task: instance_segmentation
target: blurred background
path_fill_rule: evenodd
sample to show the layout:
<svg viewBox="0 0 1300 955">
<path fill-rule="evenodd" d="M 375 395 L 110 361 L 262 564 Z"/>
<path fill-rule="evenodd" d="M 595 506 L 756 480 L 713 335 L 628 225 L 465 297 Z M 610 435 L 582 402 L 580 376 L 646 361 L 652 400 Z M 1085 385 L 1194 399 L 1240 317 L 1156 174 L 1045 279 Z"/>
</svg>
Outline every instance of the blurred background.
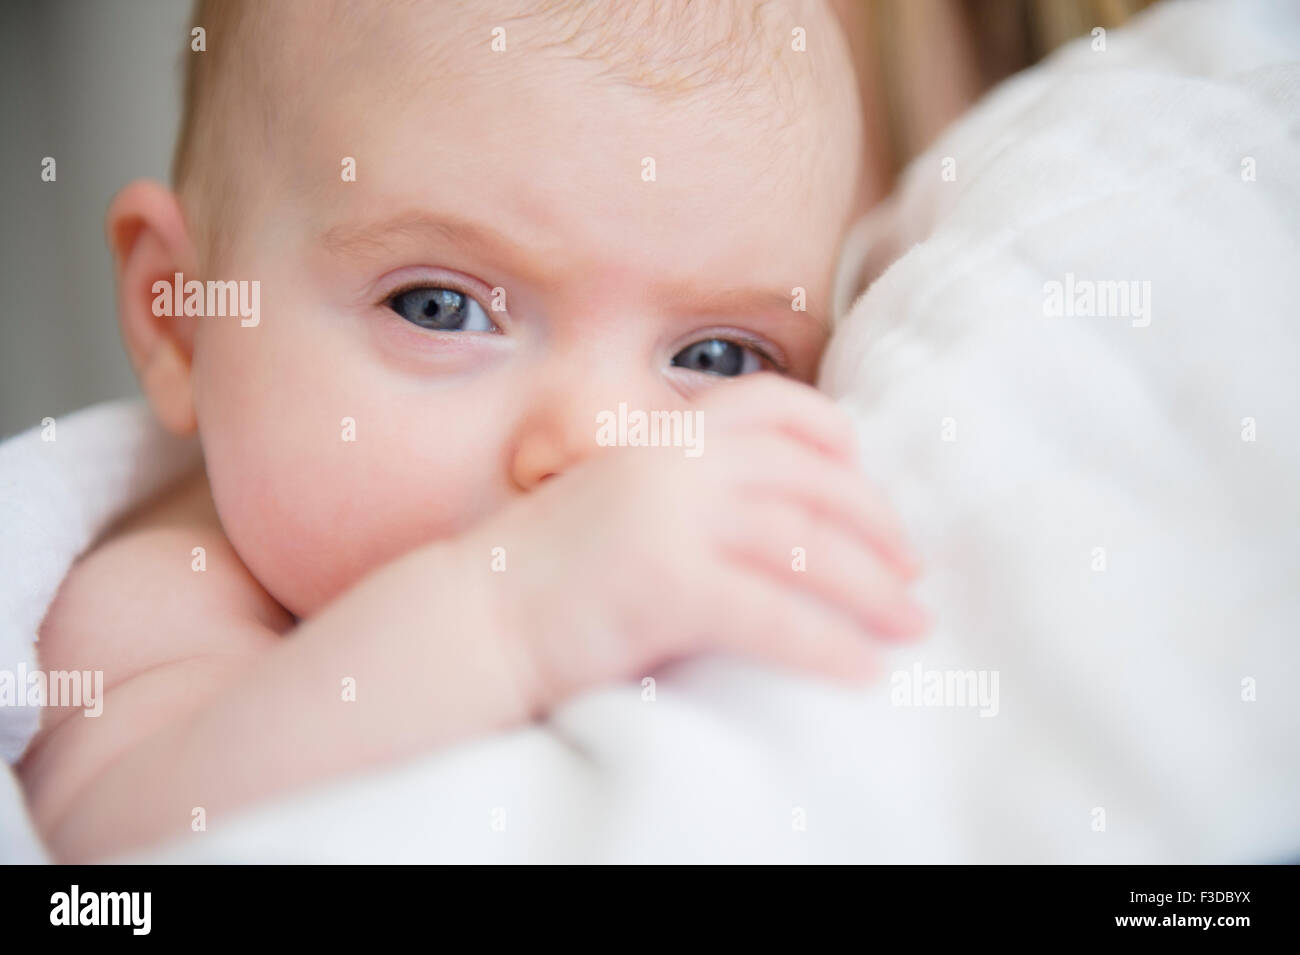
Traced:
<svg viewBox="0 0 1300 955">
<path fill-rule="evenodd" d="M 147 176 L 166 180 L 178 120 L 182 57 L 190 12 L 186 0 L 44 0 L 8 0 L 0 5 L 0 125 L 6 131 L 0 157 L 3 223 L 0 227 L 0 286 L 6 290 L 0 321 L 0 436 L 6 436 L 100 400 L 136 393 L 136 386 L 116 328 L 111 260 L 103 234 L 103 217 L 113 193 L 132 178 Z M 42 159 L 55 158 L 57 181 L 41 180 Z"/>
<path fill-rule="evenodd" d="M 0 183 L 0 277 L 7 297 L 0 315 L 0 438 L 98 401 L 137 393 L 116 328 L 111 261 L 103 236 L 103 216 L 116 190 L 141 175 L 166 181 L 179 117 L 183 57 L 188 55 L 189 0 L 5 0 L 0 5 L 0 122 L 5 130 Z M 889 140 L 871 144 L 876 165 L 894 173 L 989 87 L 1040 58 L 1056 46 L 1097 26 L 1116 27 L 1150 0 L 832 0 L 847 28 L 858 67 L 864 110 L 885 115 Z M 43 158 L 56 159 L 56 182 L 41 181 Z"/>
</svg>

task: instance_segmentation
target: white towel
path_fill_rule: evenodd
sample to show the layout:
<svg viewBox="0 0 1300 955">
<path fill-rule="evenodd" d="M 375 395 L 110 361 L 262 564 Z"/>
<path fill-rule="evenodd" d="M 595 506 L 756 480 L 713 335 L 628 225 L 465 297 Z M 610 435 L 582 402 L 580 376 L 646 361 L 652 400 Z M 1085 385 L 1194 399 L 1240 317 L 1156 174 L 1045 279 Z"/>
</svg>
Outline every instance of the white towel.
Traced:
<svg viewBox="0 0 1300 955">
<path fill-rule="evenodd" d="M 78 556 L 115 520 L 199 462 L 198 442 L 170 437 L 153 420 L 143 402 L 132 400 L 100 404 L 62 418 L 48 420 L 0 444 L 0 669 L 14 682 L 38 669 L 37 632 L 64 577 Z M 6 764 L 0 780 L 0 862 L 36 861 L 42 852 L 31 833 L 18 786 L 7 765 L 17 761 L 39 726 L 39 707 L 0 705 L 0 752 Z M 18 703 L 26 702 L 20 685 Z"/>
</svg>

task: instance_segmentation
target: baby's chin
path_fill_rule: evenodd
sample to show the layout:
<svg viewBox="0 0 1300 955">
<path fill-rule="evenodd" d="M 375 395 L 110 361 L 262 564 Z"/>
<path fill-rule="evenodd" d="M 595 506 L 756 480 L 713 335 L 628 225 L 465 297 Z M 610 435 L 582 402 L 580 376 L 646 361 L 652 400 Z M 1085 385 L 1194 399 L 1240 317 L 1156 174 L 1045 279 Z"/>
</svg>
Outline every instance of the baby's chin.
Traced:
<svg viewBox="0 0 1300 955">
<path fill-rule="evenodd" d="M 309 618 L 366 573 L 356 568 L 353 560 L 342 559 L 347 550 L 326 539 L 308 540 L 286 527 L 264 525 L 255 532 L 245 533 L 226 531 L 232 545 L 252 575 L 269 596 L 297 619 Z"/>
</svg>

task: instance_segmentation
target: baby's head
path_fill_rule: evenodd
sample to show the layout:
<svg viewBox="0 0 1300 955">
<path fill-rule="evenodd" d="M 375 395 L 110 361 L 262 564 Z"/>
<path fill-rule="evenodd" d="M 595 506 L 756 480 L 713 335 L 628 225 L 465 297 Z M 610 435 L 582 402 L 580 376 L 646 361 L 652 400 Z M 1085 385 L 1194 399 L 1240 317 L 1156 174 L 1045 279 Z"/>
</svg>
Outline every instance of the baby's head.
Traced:
<svg viewBox="0 0 1300 955">
<path fill-rule="evenodd" d="M 172 431 L 200 434 L 210 484 L 225 532 L 254 575 L 288 610 L 306 616 L 364 573 L 412 546 L 457 532 L 596 451 L 596 415 L 612 408 L 674 410 L 728 376 L 772 369 L 811 382 L 826 338 L 836 251 L 858 197 L 861 120 L 847 48 L 832 12 L 819 2 L 508 2 L 423 2 L 199 3 L 204 51 L 192 51 L 174 194 L 155 183 L 134 183 L 119 195 L 109 213 L 124 337 L 151 404 Z M 154 283 L 187 279 L 259 282 L 260 321 L 251 328 L 237 317 L 158 317 Z"/>
</svg>

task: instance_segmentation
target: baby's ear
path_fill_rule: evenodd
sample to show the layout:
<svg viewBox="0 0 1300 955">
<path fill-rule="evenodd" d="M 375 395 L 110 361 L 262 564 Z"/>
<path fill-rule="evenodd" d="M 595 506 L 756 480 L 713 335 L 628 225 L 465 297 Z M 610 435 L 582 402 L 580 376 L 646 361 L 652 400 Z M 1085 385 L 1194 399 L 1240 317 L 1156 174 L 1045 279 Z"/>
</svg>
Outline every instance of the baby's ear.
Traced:
<svg viewBox="0 0 1300 955">
<path fill-rule="evenodd" d="M 137 180 L 124 187 L 111 202 L 106 218 L 107 239 L 114 257 L 119 322 L 125 346 L 142 388 L 161 424 L 174 434 L 187 435 L 197 430 L 191 383 L 191 365 L 195 318 L 174 315 L 172 307 L 176 272 L 188 279 L 197 273 L 197 256 L 187 230 L 179 200 L 169 188 L 155 181 Z M 169 307 L 155 309 L 155 302 L 163 302 Z"/>
</svg>

